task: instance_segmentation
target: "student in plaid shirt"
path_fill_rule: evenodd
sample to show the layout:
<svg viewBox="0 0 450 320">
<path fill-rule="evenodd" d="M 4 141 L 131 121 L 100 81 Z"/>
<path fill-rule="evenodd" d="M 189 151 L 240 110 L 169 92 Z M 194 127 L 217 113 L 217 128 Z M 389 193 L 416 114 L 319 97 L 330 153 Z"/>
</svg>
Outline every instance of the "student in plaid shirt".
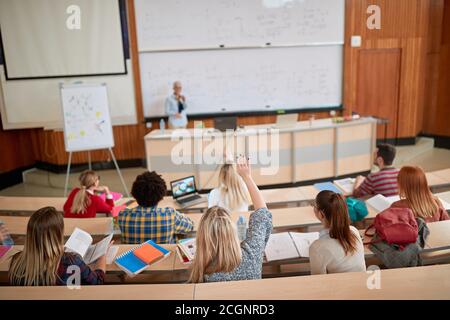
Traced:
<svg viewBox="0 0 450 320">
<path fill-rule="evenodd" d="M 138 176 L 132 186 L 132 194 L 139 205 L 135 208 L 122 210 L 119 214 L 118 222 L 121 230 L 123 243 L 134 244 L 138 244 L 152 239 L 155 243 L 162 244 L 176 243 L 175 234 L 185 234 L 192 231 L 194 224 L 192 220 L 179 212 L 172 208 L 157 208 L 158 202 L 162 200 L 165 195 L 167 190 L 165 180 L 153 170 L 152 172 L 146 172 Z"/>
</svg>

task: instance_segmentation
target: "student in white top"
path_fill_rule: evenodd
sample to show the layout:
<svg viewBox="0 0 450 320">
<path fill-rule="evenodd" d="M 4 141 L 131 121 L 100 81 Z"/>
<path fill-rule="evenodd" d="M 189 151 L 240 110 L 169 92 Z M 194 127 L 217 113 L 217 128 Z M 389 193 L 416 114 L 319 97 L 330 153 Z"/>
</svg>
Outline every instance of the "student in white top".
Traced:
<svg viewBox="0 0 450 320">
<path fill-rule="evenodd" d="M 364 245 L 357 229 L 350 225 L 350 221 L 347 206 L 343 196 L 328 190 L 324 190 L 319 193 L 315 199 L 314 210 L 316 216 L 322 223 L 324 228 L 320 233 L 319 239 L 312 243 L 309 250 L 311 274 L 321 274 L 366 271 L 364 252 Z"/>
<path fill-rule="evenodd" d="M 220 170 L 219 177 L 219 187 L 212 190 L 208 197 L 208 209 L 214 206 L 218 206 L 226 209 L 231 212 L 244 211 L 248 211 L 249 201 L 248 191 L 242 179 L 238 174 L 234 165 L 232 164 L 223 164 Z"/>
</svg>

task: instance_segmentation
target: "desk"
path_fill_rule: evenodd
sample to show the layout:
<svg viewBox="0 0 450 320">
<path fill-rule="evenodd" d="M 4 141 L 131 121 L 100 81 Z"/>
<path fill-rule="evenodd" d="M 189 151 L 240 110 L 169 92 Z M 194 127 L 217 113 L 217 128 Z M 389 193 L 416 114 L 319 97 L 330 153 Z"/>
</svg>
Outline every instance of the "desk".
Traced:
<svg viewBox="0 0 450 320">
<path fill-rule="evenodd" d="M 254 167 L 253 176 L 259 186 L 290 183 L 338 176 L 370 170 L 372 163 L 372 155 L 375 147 L 376 131 L 376 120 L 372 118 L 361 118 L 361 119 L 338 124 L 333 123 L 331 119 L 323 119 L 314 121 L 311 127 L 309 121 L 301 121 L 290 128 L 274 129 L 272 125 L 249 126 L 230 133 L 223 133 L 210 129 L 167 130 L 163 133 L 159 130 L 153 130 L 144 137 L 148 170 L 153 170 L 161 174 L 169 186 L 170 182 L 194 174 L 198 190 L 216 188 L 219 168 L 225 154 L 236 156 L 240 154 L 247 154 Z M 278 171 L 266 175 L 265 169 L 273 168 L 278 163 Z M 214 161 L 207 161 L 206 156 L 212 154 L 215 149 Z M 173 159 L 172 154 L 181 155 L 179 159 Z"/>
<path fill-rule="evenodd" d="M 64 218 L 64 236 L 70 236 L 75 228 L 75 226 L 87 232 L 93 236 L 98 235 L 107 235 L 113 231 L 112 218 L 105 217 L 103 218 Z M 5 225 L 8 229 L 11 235 L 26 235 L 28 221 L 30 217 L 14 216 L 2 216 L 1 219 Z"/>
<path fill-rule="evenodd" d="M 381 270 L 381 289 L 368 290 L 367 283 L 370 274 L 362 272 L 280 278 L 244 281 L 196 284 L 194 299 L 201 300 L 211 299 L 218 300 L 246 300 L 299 299 L 408 299 L 450 299 L 450 265 L 437 265 L 433 266 L 399 269 Z"/>
<path fill-rule="evenodd" d="M 0 300 L 94 300 L 193 300 L 195 284 L 147 284 L 145 285 L 112 285 L 84 286 L 79 290 L 70 290 L 64 286 L 42 287 L 2 287 L 0 291 Z"/>
</svg>

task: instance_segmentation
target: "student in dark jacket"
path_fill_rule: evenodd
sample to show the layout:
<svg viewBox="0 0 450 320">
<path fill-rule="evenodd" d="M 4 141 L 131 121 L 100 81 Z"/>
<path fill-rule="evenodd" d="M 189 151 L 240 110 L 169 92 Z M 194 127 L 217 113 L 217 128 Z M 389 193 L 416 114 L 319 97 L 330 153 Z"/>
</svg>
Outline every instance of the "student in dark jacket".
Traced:
<svg viewBox="0 0 450 320">
<path fill-rule="evenodd" d="M 33 286 L 69 285 L 78 284 L 69 279 L 75 272 L 74 270 L 77 266 L 80 272 L 79 285 L 85 285 L 104 284 L 106 265 L 106 257 L 102 255 L 92 266 L 92 268 L 84 263 L 81 257 L 73 253 L 64 253 L 64 221 L 63 216 L 52 207 L 44 207 L 35 212 L 30 218 L 28 223 L 25 244 L 23 250 L 12 257 L 9 269 L 9 280 L 11 285 Z"/>
</svg>

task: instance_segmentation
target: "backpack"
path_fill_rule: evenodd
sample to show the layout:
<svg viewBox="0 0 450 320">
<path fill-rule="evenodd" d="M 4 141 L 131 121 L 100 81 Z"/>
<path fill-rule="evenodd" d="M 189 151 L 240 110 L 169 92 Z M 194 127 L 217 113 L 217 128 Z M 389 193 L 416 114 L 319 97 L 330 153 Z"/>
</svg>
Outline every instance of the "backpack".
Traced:
<svg viewBox="0 0 450 320">
<path fill-rule="evenodd" d="M 415 217 L 411 209 L 407 208 L 389 208 L 379 213 L 376 217 L 373 224 L 366 230 L 365 235 L 370 236 L 374 236 L 368 234 L 369 229 L 375 228 L 378 237 L 389 244 L 394 244 L 399 245 L 402 249 L 405 245 L 417 242 L 418 232 L 418 225 Z"/>
<path fill-rule="evenodd" d="M 360 221 L 364 219 L 368 214 L 368 210 L 366 204 L 362 201 L 354 198 L 348 197 L 347 196 L 346 201 L 347 205 L 349 214 L 349 216 L 352 222 Z"/>
</svg>

